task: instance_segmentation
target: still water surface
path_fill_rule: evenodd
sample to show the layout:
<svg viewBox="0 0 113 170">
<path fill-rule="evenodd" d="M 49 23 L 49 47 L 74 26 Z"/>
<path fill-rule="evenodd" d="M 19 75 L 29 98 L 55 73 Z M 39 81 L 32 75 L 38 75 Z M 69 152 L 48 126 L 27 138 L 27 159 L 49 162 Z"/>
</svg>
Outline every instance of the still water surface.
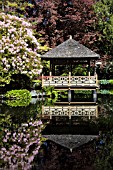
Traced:
<svg viewBox="0 0 113 170">
<path fill-rule="evenodd" d="M 83 100 L 79 100 L 78 99 L 79 103 L 75 103 L 69 104 L 67 99 L 60 99 L 55 103 L 46 99 L 37 99 L 33 98 L 28 106 L 24 107 L 11 107 L 1 101 L 0 108 L 0 148 L 1 146 L 0 155 L 0 168 L 4 170 L 10 169 L 13 170 L 52 170 L 73 170 L 77 169 L 90 170 L 113 169 L 112 158 L 113 160 L 112 141 L 113 119 L 113 99 L 112 95 L 98 95 L 97 103 L 92 103 L 92 99 L 88 98 Z M 85 103 L 87 100 L 87 104 Z"/>
</svg>

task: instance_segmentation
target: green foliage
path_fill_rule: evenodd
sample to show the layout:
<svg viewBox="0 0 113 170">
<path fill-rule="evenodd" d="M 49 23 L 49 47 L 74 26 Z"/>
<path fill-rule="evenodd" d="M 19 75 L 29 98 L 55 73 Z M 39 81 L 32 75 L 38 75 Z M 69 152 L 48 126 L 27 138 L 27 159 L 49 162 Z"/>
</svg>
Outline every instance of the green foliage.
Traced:
<svg viewBox="0 0 113 170">
<path fill-rule="evenodd" d="M 99 82 L 101 85 L 105 85 L 109 84 L 109 80 L 103 79 L 104 80 L 100 80 Z"/>
<path fill-rule="evenodd" d="M 41 80 L 34 80 L 32 81 L 33 85 L 33 88 L 37 89 L 36 88 L 36 87 L 41 86 Z"/>
<path fill-rule="evenodd" d="M 20 18 L 20 16 L 24 17 L 25 13 L 25 10 L 27 6 L 31 7 L 31 8 L 34 6 L 26 1 L 22 0 L 14 0 L 6 1 L 8 0 L 4 0 L 0 3 L 3 3 L 0 5 L 5 7 L 4 8 L 0 10 L 3 11 L 1 10 L 6 11 L 8 12 L 6 13 L 13 15 L 11 14 L 19 16 Z M 20 13 L 18 11 L 19 9 Z"/>
<path fill-rule="evenodd" d="M 79 93 L 86 94 L 92 94 L 92 91 L 86 90 L 75 90 L 74 93 L 78 93 L 79 95 Z"/>
<path fill-rule="evenodd" d="M 113 90 L 109 90 L 103 89 L 104 90 L 99 90 L 99 93 L 102 94 L 106 94 L 113 95 Z"/>
<path fill-rule="evenodd" d="M 11 117 L 8 113 L 7 117 L 5 113 L 2 114 L 1 112 L 0 117 L 0 131 L 1 131 L 3 127 L 7 127 L 11 125 Z"/>
<path fill-rule="evenodd" d="M 99 84 L 102 85 L 109 85 L 107 84 L 112 85 L 113 85 L 113 80 L 111 78 L 110 80 L 102 79 L 103 80 L 99 80 Z"/>
<path fill-rule="evenodd" d="M 109 90 L 103 89 L 105 90 L 99 90 L 99 92 L 97 93 L 104 94 L 109 94 Z"/>
<path fill-rule="evenodd" d="M 10 7 L 17 7 L 18 6 L 17 3 L 13 2 L 14 3 L 9 3 L 11 2 L 7 1 L 7 5 Z"/>
<path fill-rule="evenodd" d="M 102 133 L 98 139 L 98 141 L 96 141 L 97 145 L 97 150 L 96 152 L 97 154 L 95 162 L 96 170 L 109 170 L 107 169 L 112 170 L 113 168 L 113 132 L 112 130 L 110 131 L 104 133 L 104 134 Z"/>
<path fill-rule="evenodd" d="M 83 67 L 80 63 L 79 65 L 74 68 L 73 69 L 72 75 L 73 73 L 73 75 L 77 75 L 80 76 L 78 75 L 82 76 L 80 75 L 86 76 L 88 73 L 88 69 L 85 64 Z"/>
<path fill-rule="evenodd" d="M 53 105 L 55 101 L 56 102 L 58 98 L 58 91 L 54 89 L 54 86 L 50 86 L 46 87 L 43 87 L 43 89 L 48 97 L 48 101 L 49 103 L 53 103 Z"/>
<path fill-rule="evenodd" d="M 109 80 L 109 84 L 112 85 L 113 85 L 113 80 L 111 80 L 113 79 Z"/>
<path fill-rule="evenodd" d="M 44 74 L 49 75 L 50 67 L 50 61 L 43 60 L 42 62 L 43 68 L 43 74 L 46 75 Z"/>
<path fill-rule="evenodd" d="M 19 107 L 28 106 L 30 104 L 30 100 L 28 98 L 27 100 L 23 99 L 19 99 L 15 100 L 6 100 L 5 102 L 8 106 L 15 107 Z"/>
<path fill-rule="evenodd" d="M 10 106 L 14 107 L 21 106 L 26 106 L 30 104 L 31 99 L 31 95 L 29 91 L 27 90 L 10 90 L 12 91 L 8 91 L 5 95 L 5 97 L 9 99 L 14 99 L 12 100 L 6 100 L 5 103 Z"/>
<path fill-rule="evenodd" d="M 14 90 L 8 91 L 5 95 L 6 98 L 11 99 L 9 98 L 16 99 L 31 99 L 31 95 L 29 91 L 25 89 L 21 90 Z"/>
<path fill-rule="evenodd" d="M 100 31 L 102 33 L 99 39 L 101 40 L 99 41 L 104 41 L 104 45 L 102 49 L 103 49 L 103 50 L 106 54 L 110 54 L 112 51 L 111 52 L 113 45 L 113 1 L 111 0 L 100 0 L 94 5 L 94 9 L 97 16 L 97 22 L 96 29 Z"/>
</svg>

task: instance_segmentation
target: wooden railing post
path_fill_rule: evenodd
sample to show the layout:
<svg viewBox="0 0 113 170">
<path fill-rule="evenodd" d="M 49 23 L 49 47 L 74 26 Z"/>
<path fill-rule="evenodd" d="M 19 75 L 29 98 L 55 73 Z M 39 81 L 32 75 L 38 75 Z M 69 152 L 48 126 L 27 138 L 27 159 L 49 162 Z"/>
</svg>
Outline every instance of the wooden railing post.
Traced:
<svg viewBox="0 0 113 170">
<path fill-rule="evenodd" d="M 89 121 L 90 119 L 90 110 L 91 108 L 89 106 Z"/>
<path fill-rule="evenodd" d="M 71 72 L 69 72 L 69 81 L 68 86 L 72 85 L 70 84 L 71 78 Z"/>
<path fill-rule="evenodd" d="M 71 115 L 72 113 L 69 105 L 68 110 L 69 108 L 69 119 L 71 119 Z"/>
<path fill-rule="evenodd" d="M 91 80 L 90 75 L 90 70 L 88 73 L 89 79 L 89 84 L 90 82 L 90 78 Z"/>
<path fill-rule="evenodd" d="M 43 73 L 42 76 L 42 87 L 44 87 L 43 77 Z"/>
<path fill-rule="evenodd" d="M 50 106 L 49 105 L 49 109 L 50 117 L 50 121 L 52 118 L 52 110 Z"/>
<path fill-rule="evenodd" d="M 96 108 L 96 118 L 98 118 L 98 105 Z"/>
<path fill-rule="evenodd" d="M 96 73 L 96 84 L 98 87 L 98 75 Z"/>
<path fill-rule="evenodd" d="M 49 85 L 51 85 L 52 78 L 52 74 L 51 70 L 49 74 L 50 76 L 49 81 Z"/>
<path fill-rule="evenodd" d="M 42 104 L 42 117 L 44 117 L 44 106 Z"/>
</svg>

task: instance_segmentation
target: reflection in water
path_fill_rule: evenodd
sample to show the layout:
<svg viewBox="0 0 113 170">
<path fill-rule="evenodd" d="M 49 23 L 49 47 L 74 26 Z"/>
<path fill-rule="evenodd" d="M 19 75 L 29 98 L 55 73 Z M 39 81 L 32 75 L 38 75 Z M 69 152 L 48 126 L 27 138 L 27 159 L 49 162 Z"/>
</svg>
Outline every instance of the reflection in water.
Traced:
<svg viewBox="0 0 113 170">
<path fill-rule="evenodd" d="M 94 122 L 88 120 L 95 120 L 98 116 L 98 105 L 88 105 L 84 103 L 84 105 L 79 103 L 79 105 L 77 105 L 73 103 L 73 105 L 63 103 L 63 105 L 59 104 L 60 105 L 48 106 L 42 106 L 42 119 L 45 120 L 50 120 L 50 122 L 46 127 L 42 133 L 44 137 L 45 137 L 50 140 L 56 142 L 54 143 L 60 144 L 60 145 L 70 149 L 71 152 L 73 149 L 91 141 L 95 138 L 96 138 L 98 134 L 98 130 Z"/>
<path fill-rule="evenodd" d="M 82 117 L 88 117 L 90 119 L 92 117 L 98 117 L 98 106 L 96 105 L 84 105 L 79 103 L 79 105 L 77 105 L 71 106 L 69 102 L 69 105 L 64 105 L 63 107 L 63 105 L 47 106 L 42 106 L 42 117 L 50 117 L 51 120 L 53 118 L 51 117 L 58 116 L 68 116 L 70 120 L 71 118 L 72 117 L 77 116 L 77 117 L 81 116 Z"/>
<path fill-rule="evenodd" d="M 103 148 L 103 141 L 107 140 L 105 136 L 100 142 L 96 137 L 99 135 L 100 131 L 110 130 L 113 129 L 113 115 L 113 102 L 112 97 L 104 96 L 104 100 L 99 95 L 98 104 L 93 104 L 90 102 L 86 104 L 82 102 L 78 104 L 61 102 L 51 105 L 45 98 L 45 101 L 37 100 L 34 101 L 32 100 L 30 105 L 26 107 L 10 107 L 3 104 L 0 105 L 0 112 L 1 110 L 0 119 L 0 127 L 2 136 L 0 139 L 1 150 L 0 153 L 0 169 L 8 165 L 8 160 L 11 164 L 12 168 L 19 162 L 19 166 L 25 166 L 24 161 L 29 164 L 28 169 L 37 170 L 55 170 L 64 169 L 68 170 L 71 165 L 72 170 L 77 169 L 83 169 L 87 170 L 86 166 L 91 166 L 94 161 L 96 149 L 99 148 L 100 150 L 100 144 Z M 29 148 L 29 143 L 34 143 L 41 137 L 41 133 L 47 139 L 41 146 L 39 150 L 40 144 L 36 142 L 36 146 L 32 145 Z M 33 125 L 36 120 L 42 121 L 42 126 L 46 126 L 45 130 L 39 126 L 33 127 L 30 123 L 32 118 Z M 101 157 L 101 152 L 99 152 L 99 153 Z M 30 132 L 31 136 L 28 135 Z M 47 121 L 49 123 L 46 125 Z M 110 101 L 107 100 L 110 99 Z"/>
</svg>

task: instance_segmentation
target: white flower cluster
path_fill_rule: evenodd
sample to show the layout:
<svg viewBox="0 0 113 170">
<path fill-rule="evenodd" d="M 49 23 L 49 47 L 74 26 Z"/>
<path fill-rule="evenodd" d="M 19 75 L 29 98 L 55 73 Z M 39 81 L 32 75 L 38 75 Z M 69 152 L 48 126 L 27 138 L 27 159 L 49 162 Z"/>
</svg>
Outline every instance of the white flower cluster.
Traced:
<svg viewBox="0 0 113 170">
<path fill-rule="evenodd" d="M 10 73 L 10 75 L 15 73 L 19 73 L 26 74 L 31 78 L 35 75 L 36 76 L 40 74 L 42 70 L 42 66 L 40 61 L 40 57 L 38 53 L 36 52 L 40 49 L 40 45 L 37 41 L 37 40 L 34 36 L 32 31 L 30 27 L 31 27 L 30 23 L 26 22 L 23 18 L 15 17 L 17 16 L 12 16 L 8 14 L 0 13 L 0 32 L 2 33 L 0 37 L 0 62 L 1 64 L 0 71 L 4 77 L 7 72 L 7 74 Z"/>
</svg>

